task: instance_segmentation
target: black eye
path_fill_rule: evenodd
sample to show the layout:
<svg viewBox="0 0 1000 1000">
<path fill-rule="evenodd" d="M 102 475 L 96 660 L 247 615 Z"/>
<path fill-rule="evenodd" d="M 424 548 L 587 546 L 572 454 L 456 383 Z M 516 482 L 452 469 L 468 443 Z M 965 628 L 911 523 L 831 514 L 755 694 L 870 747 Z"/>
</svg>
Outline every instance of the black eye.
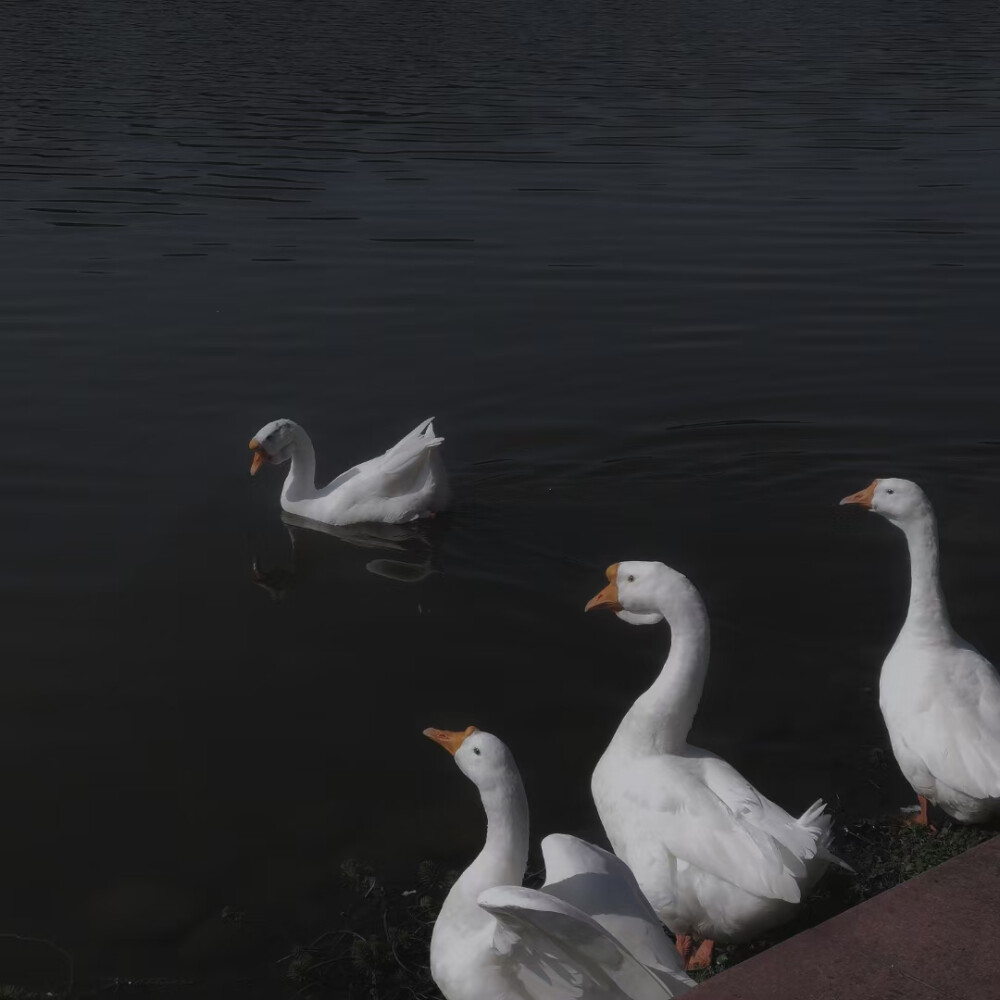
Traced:
<svg viewBox="0 0 1000 1000">
<path fill-rule="evenodd" d="M 894 490 L 890 489 L 888 489 L 887 492 L 887 494 L 892 495 L 894 494 Z"/>
<path fill-rule="evenodd" d="M 634 575 L 630 575 L 626 578 L 628 582 L 634 582 Z"/>
<path fill-rule="evenodd" d="M 481 749 L 477 747 L 473 747 L 473 753 L 476 755 L 481 755 Z"/>
</svg>

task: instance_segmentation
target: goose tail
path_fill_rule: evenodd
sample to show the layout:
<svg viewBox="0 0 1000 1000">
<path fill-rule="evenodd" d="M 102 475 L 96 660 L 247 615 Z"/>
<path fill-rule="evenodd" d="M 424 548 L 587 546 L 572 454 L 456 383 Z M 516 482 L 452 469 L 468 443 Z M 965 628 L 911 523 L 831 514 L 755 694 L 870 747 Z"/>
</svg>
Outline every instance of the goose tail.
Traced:
<svg viewBox="0 0 1000 1000">
<path fill-rule="evenodd" d="M 826 810 L 826 803 L 820 799 L 813 803 L 797 820 L 797 824 L 816 837 L 817 852 L 816 856 L 823 861 L 835 864 L 849 872 L 854 873 L 854 869 L 830 850 L 833 838 L 833 818 Z"/>
</svg>

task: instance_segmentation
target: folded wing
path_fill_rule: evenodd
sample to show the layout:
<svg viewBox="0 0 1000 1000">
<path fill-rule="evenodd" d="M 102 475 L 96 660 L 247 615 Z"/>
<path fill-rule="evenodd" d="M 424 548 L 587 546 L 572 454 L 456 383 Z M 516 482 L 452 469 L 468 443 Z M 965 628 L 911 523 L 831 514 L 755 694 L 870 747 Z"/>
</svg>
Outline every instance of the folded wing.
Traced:
<svg viewBox="0 0 1000 1000">
<path fill-rule="evenodd" d="M 373 477 L 374 487 L 379 495 L 395 497 L 415 492 L 423 488 L 429 476 L 433 475 L 432 458 L 435 449 L 445 441 L 443 437 L 435 436 L 433 428 L 433 418 L 428 418 L 378 458 L 372 460 L 362 466 L 363 471 Z"/>
<path fill-rule="evenodd" d="M 712 755 L 688 758 L 683 768 L 664 766 L 660 758 L 649 758 L 633 769 L 631 787 L 624 792 L 631 799 L 649 839 L 655 839 L 668 853 L 757 896 L 798 903 L 802 895 L 798 881 L 806 873 L 797 831 L 782 830 L 780 837 L 762 797 L 736 770 Z"/>
<path fill-rule="evenodd" d="M 948 689 L 943 696 L 930 699 L 923 727 L 935 737 L 921 743 L 918 752 L 935 778 L 953 788 L 978 798 L 1000 797 L 1000 678 L 992 664 L 970 646 L 955 650 L 947 665 Z"/>
</svg>

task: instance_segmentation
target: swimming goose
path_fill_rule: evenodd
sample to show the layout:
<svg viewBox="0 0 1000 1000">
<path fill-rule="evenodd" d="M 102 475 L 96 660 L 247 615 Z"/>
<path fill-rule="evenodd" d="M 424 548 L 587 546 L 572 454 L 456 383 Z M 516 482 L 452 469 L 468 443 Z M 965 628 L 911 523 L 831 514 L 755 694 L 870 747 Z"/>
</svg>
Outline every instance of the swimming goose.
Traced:
<svg viewBox="0 0 1000 1000">
<path fill-rule="evenodd" d="M 669 655 L 656 681 L 629 709 L 592 775 L 592 794 L 601 820 L 616 854 L 628 864 L 658 916 L 677 935 L 677 946 L 689 970 L 709 966 L 714 942 L 745 941 L 790 918 L 812 884 L 835 858 L 829 851 L 831 818 L 819 800 L 797 819 L 769 800 L 723 759 L 686 742 L 700 700 L 709 660 L 709 619 L 699 593 L 685 576 L 659 562 L 617 563 L 607 569 L 608 584 L 585 608 L 609 608 L 630 624 L 654 624 L 667 619 L 671 635 Z"/>
<path fill-rule="evenodd" d="M 992 664 L 952 630 L 938 573 L 938 538 L 932 505 L 918 485 L 906 479 L 876 479 L 867 488 L 842 499 L 840 504 L 857 504 L 885 517 L 903 532 L 908 544 L 911 568 L 910 598 L 906 618 L 880 672 L 879 701 L 897 763 L 918 796 L 920 815 L 915 821 L 928 826 L 927 805 L 932 802 L 961 822 L 980 822 L 1000 814 L 1000 678 Z"/>
<path fill-rule="evenodd" d="M 431 975 L 447 1000 L 664 1000 L 682 994 L 695 984 L 680 970 L 678 958 L 626 865 L 607 852 L 569 835 L 553 834 L 541 841 L 547 879 L 540 891 L 521 887 L 528 854 L 528 807 L 521 778 L 511 752 L 499 738 L 470 726 L 461 733 L 428 728 L 424 734 L 447 749 L 465 775 L 478 787 L 488 822 L 484 849 L 451 888 L 435 924 L 430 947 Z"/>
<path fill-rule="evenodd" d="M 261 428 L 248 444 L 254 456 L 250 471 L 254 476 L 264 464 L 290 461 L 291 465 L 282 490 L 281 505 L 284 511 L 318 522 L 339 525 L 367 522 L 398 523 L 432 515 L 447 505 L 448 491 L 443 463 L 437 449 L 445 439 L 434 435 L 432 417 L 423 422 L 382 455 L 350 468 L 321 489 L 315 487 L 315 452 L 310 438 L 302 427 L 288 419 L 275 420 Z"/>
</svg>

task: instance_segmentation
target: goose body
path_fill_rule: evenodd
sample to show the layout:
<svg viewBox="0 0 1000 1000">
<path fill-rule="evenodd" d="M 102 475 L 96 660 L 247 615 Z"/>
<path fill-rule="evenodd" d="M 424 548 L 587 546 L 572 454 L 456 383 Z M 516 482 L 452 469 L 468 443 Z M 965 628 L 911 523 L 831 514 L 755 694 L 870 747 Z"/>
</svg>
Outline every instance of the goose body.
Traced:
<svg viewBox="0 0 1000 1000">
<path fill-rule="evenodd" d="M 254 455 L 251 474 L 255 474 L 263 464 L 290 461 L 291 465 L 282 489 L 281 506 L 287 513 L 330 525 L 342 525 L 366 522 L 401 523 L 432 515 L 448 504 L 448 489 L 445 471 L 438 450 L 444 439 L 434 434 L 432 417 L 420 424 L 382 455 L 351 467 L 320 489 L 315 486 L 315 452 L 309 436 L 301 426 L 288 419 L 280 419 L 263 426 L 249 443 Z"/>
<path fill-rule="evenodd" d="M 830 818 L 819 801 L 797 820 L 759 792 L 726 761 L 691 745 L 665 759 L 654 756 L 637 757 L 619 744 L 610 746 L 594 770 L 591 791 L 607 835 L 617 854 L 631 867 L 658 917 L 677 935 L 726 943 L 749 940 L 792 917 L 798 904 L 829 862 Z"/>
<path fill-rule="evenodd" d="M 700 594 L 684 576 L 661 563 L 627 562 L 608 568 L 609 584 L 587 607 L 609 607 L 632 624 L 652 624 L 667 619 L 671 630 L 670 653 L 658 678 L 628 711 L 592 775 L 592 793 L 601 820 L 615 853 L 628 864 L 658 916 L 677 936 L 682 951 L 687 937 L 726 942 L 747 940 L 790 918 L 807 891 L 834 858 L 829 852 L 831 819 L 818 801 L 797 819 L 762 794 L 733 767 L 716 755 L 688 744 L 687 738 L 700 698 L 709 659 L 709 622 Z"/>
<path fill-rule="evenodd" d="M 936 522 L 932 506 L 920 487 L 907 480 L 884 478 L 841 502 L 858 504 L 884 516 L 903 531 L 907 539 L 911 569 L 910 600 L 905 620 L 880 672 L 879 701 L 897 764 L 917 794 L 962 822 L 982 822 L 1000 814 L 1000 677 L 992 664 L 952 629 L 940 581 Z M 926 823 L 926 808 L 920 815 Z"/>
<path fill-rule="evenodd" d="M 554 834 L 541 841 L 547 879 L 540 891 L 521 887 L 528 851 L 528 811 L 521 778 L 508 748 L 496 737 L 470 727 L 462 733 L 428 729 L 425 734 L 451 751 L 459 767 L 478 786 L 488 822 L 485 848 L 451 888 L 435 924 L 430 949 L 431 974 L 447 1000 L 664 1000 L 682 994 L 695 984 L 681 971 L 678 958 L 627 866 L 615 856 L 573 836 Z"/>
</svg>

